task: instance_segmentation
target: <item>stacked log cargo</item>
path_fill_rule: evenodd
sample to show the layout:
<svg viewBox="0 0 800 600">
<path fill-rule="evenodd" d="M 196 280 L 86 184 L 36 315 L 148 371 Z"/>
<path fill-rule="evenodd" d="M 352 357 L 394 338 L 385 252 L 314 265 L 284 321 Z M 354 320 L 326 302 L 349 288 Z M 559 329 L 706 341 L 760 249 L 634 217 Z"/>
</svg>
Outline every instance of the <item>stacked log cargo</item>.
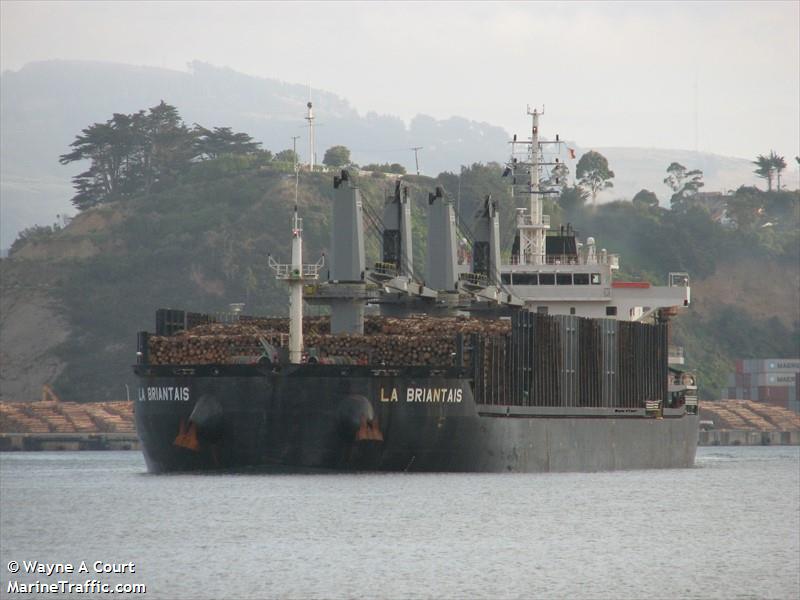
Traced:
<svg viewBox="0 0 800 600">
<path fill-rule="evenodd" d="M 510 331 L 510 322 L 506 320 L 487 321 L 467 318 L 435 318 L 423 317 L 403 319 L 380 317 L 368 317 L 365 321 L 365 335 L 347 334 L 331 335 L 328 318 L 312 317 L 304 319 L 305 346 L 318 362 L 345 360 L 358 364 L 415 365 L 442 367 L 455 366 L 458 337 L 478 332 L 489 337 L 502 335 Z M 277 348 L 287 346 L 289 325 L 288 319 L 260 319 L 248 318 L 229 324 L 210 323 L 201 325 L 166 336 L 149 336 L 149 364 L 235 364 L 255 362 L 266 353 L 264 342 Z"/>
</svg>

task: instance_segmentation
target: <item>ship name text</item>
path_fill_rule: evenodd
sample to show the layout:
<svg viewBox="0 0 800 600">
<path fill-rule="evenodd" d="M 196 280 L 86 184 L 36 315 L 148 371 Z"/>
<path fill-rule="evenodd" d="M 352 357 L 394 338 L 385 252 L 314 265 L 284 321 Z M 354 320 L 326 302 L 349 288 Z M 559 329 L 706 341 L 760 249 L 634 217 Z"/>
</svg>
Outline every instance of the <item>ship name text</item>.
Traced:
<svg viewBox="0 0 800 600">
<path fill-rule="evenodd" d="M 167 386 L 162 387 L 140 387 L 138 398 L 140 402 L 151 401 L 174 401 L 187 402 L 189 399 L 189 387 Z"/>
<path fill-rule="evenodd" d="M 406 389 L 405 398 L 406 402 L 433 403 L 458 403 L 462 402 L 463 390 L 459 388 L 432 388 L 410 387 Z M 389 393 L 382 386 L 380 389 L 380 402 L 398 402 L 400 397 L 396 388 L 393 387 Z"/>
</svg>

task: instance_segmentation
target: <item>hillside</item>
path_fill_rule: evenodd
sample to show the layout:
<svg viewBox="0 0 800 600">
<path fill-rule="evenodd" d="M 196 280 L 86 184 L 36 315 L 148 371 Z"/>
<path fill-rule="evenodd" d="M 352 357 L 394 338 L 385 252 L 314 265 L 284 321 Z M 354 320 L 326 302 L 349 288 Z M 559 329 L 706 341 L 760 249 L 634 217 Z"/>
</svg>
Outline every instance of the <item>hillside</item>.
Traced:
<svg viewBox="0 0 800 600">
<path fill-rule="evenodd" d="M 232 70 L 194 61 L 187 72 L 139 66 L 86 61 L 43 61 L 0 74 L 0 197 L 0 248 L 8 248 L 22 229 L 35 225 L 50 225 L 59 214 L 75 214 L 70 201 L 70 178 L 81 171 L 82 164 L 58 165 L 58 156 L 64 153 L 77 132 L 90 123 L 104 120 L 117 111 L 128 113 L 163 100 L 180 107 L 186 122 L 228 127 L 247 132 L 273 152 L 292 147 L 292 136 L 300 136 L 297 147 L 303 161 L 308 157 L 303 117 L 308 96 L 308 86 L 245 75 Z M 318 160 L 326 148 L 339 143 L 351 149 L 355 163 L 398 162 L 411 172 L 415 165 L 411 146 L 423 146 L 420 156 L 422 172 L 431 176 L 444 171 L 458 172 L 462 164 L 507 160 L 510 134 L 499 127 L 460 117 L 438 120 L 420 113 L 407 124 L 397 117 L 369 112 L 360 115 L 346 100 L 328 92 L 312 90 L 318 124 L 317 133 Z M 617 175 L 614 188 L 600 196 L 601 201 L 630 197 L 641 188 L 652 189 L 666 203 L 667 189 L 662 182 L 667 164 L 676 160 L 690 167 L 705 170 L 706 190 L 721 190 L 755 182 L 749 160 L 684 151 L 641 148 L 594 148 L 607 156 Z M 532 99 L 520 98 L 519 128 L 513 132 L 522 135 L 529 124 L 524 114 L 525 103 Z M 552 132 L 545 121 L 542 131 L 549 136 L 560 132 L 564 139 L 573 139 L 570 131 Z M 577 139 L 569 145 L 583 154 L 582 140 Z M 574 174 L 575 161 L 567 161 Z"/>
<path fill-rule="evenodd" d="M 0 389 L 3 400 L 27 400 L 38 397 L 42 383 L 51 383 L 63 400 L 118 400 L 134 382 L 129 366 L 134 362 L 136 331 L 153 329 L 154 310 L 160 307 L 178 307 L 201 311 L 225 311 L 232 302 L 244 302 L 250 314 L 286 314 L 287 292 L 275 282 L 267 266 L 267 253 L 287 258 L 289 226 L 294 199 L 294 177 L 278 170 L 261 168 L 242 172 L 221 172 L 203 166 L 195 168 L 171 189 L 85 210 L 64 229 L 39 232 L 16 245 L 11 258 L 0 261 L 2 315 L 0 345 Z M 796 223 L 788 222 L 781 231 L 738 233 L 717 225 L 702 210 L 679 214 L 659 209 L 646 211 L 626 203 L 613 203 L 568 214 L 551 204 L 546 207 L 555 224 L 568 221 L 612 252 L 622 252 L 623 278 L 640 278 L 663 284 L 668 271 L 689 271 L 692 275 L 694 307 L 674 323 L 676 342 L 686 345 L 689 364 L 698 370 L 704 397 L 717 397 L 734 358 L 800 354 L 798 331 L 798 252 Z M 307 257 L 314 257 L 327 250 L 332 173 L 301 174 L 298 199 L 304 220 Z M 487 192 L 501 202 L 506 248 L 510 242 L 511 201 L 496 166 L 473 165 L 462 177 L 461 212 L 468 216 Z M 440 183 L 452 194 L 458 182 L 451 174 L 437 178 L 406 176 L 414 200 L 416 264 L 424 264 L 424 209 L 427 193 Z M 365 201 L 378 208 L 393 183 L 388 178 L 367 176 L 359 178 Z M 368 264 L 377 259 L 377 237 L 367 233 Z"/>
</svg>

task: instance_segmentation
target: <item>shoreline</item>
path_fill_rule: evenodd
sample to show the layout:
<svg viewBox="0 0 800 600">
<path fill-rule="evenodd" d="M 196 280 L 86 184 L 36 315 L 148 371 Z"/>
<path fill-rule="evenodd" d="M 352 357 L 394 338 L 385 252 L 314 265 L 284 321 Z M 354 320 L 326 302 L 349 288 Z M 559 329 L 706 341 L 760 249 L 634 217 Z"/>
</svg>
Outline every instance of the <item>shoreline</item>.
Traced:
<svg viewBox="0 0 800 600">
<path fill-rule="evenodd" d="M 138 437 L 135 433 L 92 432 L 94 433 L 0 433 L 0 452 L 19 451 L 71 451 L 88 450 L 92 451 L 103 450 L 140 450 L 140 445 Z"/>
</svg>

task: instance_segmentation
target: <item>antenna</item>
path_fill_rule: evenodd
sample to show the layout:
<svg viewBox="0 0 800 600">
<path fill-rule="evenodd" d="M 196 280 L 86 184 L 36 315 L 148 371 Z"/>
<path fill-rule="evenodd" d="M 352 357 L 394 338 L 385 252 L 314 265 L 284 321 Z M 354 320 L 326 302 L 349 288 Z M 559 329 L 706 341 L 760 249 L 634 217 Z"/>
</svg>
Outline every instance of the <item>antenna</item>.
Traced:
<svg viewBox="0 0 800 600">
<path fill-rule="evenodd" d="M 295 213 L 297 212 L 298 202 L 299 178 L 299 169 L 298 158 L 296 150 L 296 141 L 301 136 L 292 136 L 293 142 L 293 151 L 294 155 L 293 158 L 294 162 L 295 182 L 295 194 L 294 205 Z"/>
<path fill-rule="evenodd" d="M 315 146 L 314 123 L 313 109 L 311 100 L 309 100 L 307 104 L 307 115 L 304 119 L 308 121 L 309 133 L 309 166 L 311 171 L 314 171 L 315 161 Z M 309 96 L 310 94 L 310 85 L 309 87 Z"/>
<path fill-rule="evenodd" d="M 694 149 L 697 153 L 699 149 L 699 129 L 698 106 L 699 86 L 697 69 L 695 70 L 694 93 Z"/>
<path fill-rule="evenodd" d="M 420 176 L 420 170 L 419 166 L 418 153 L 419 150 L 423 149 L 423 147 L 414 147 L 410 149 L 415 153 L 416 174 Z"/>
<path fill-rule="evenodd" d="M 294 166 L 294 170 L 297 171 L 298 169 L 298 157 L 296 147 L 297 140 L 301 137 L 299 136 L 292 136 L 293 144 L 293 149 L 294 157 L 293 155 Z"/>
</svg>

